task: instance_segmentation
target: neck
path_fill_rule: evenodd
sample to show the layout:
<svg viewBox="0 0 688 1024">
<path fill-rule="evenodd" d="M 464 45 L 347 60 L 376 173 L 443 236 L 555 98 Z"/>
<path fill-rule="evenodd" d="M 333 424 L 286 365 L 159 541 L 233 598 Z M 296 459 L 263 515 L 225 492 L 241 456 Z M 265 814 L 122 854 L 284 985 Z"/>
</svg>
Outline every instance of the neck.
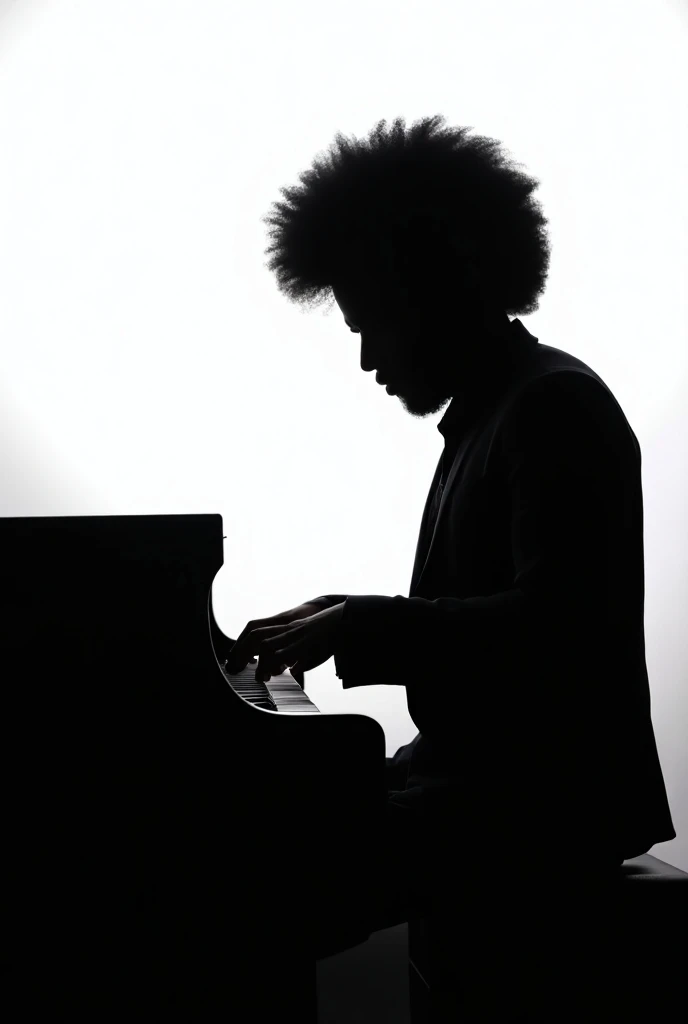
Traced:
<svg viewBox="0 0 688 1024">
<path fill-rule="evenodd" d="M 477 327 L 470 335 L 467 344 L 459 354 L 459 360 L 469 368 L 479 372 L 488 371 L 509 362 L 512 343 L 512 335 L 508 318 L 505 314 L 503 319 L 493 320 L 489 323 Z"/>
</svg>

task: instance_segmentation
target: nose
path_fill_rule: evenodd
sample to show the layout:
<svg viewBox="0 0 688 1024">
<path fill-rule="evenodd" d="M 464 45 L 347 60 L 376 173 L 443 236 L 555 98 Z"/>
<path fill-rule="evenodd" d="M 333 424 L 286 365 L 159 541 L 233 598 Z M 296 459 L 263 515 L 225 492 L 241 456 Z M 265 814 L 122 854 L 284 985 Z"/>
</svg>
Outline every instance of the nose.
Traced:
<svg viewBox="0 0 688 1024">
<path fill-rule="evenodd" d="M 370 341 L 371 340 L 367 339 L 367 344 L 361 343 L 361 357 L 360 362 L 361 368 L 364 372 L 369 373 L 379 369 L 376 364 L 380 362 L 380 350 L 371 350 Z M 378 383 L 387 383 L 387 378 L 383 367 L 382 371 L 377 372 L 376 378 Z"/>
<path fill-rule="evenodd" d="M 361 330 L 360 361 L 361 369 L 365 372 L 371 372 L 376 369 L 376 363 L 380 360 L 376 359 L 379 354 L 379 347 L 372 344 L 370 332 Z"/>
</svg>

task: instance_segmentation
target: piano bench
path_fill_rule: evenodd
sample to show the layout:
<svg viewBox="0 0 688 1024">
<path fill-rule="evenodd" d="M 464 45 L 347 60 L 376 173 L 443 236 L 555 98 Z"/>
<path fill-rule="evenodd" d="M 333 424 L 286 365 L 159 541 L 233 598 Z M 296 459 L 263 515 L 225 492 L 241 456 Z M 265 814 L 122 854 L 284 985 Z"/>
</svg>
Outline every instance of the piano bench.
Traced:
<svg viewBox="0 0 688 1024">
<path fill-rule="evenodd" d="M 546 913 L 548 924 L 538 932 L 528 911 L 528 898 L 525 894 L 516 914 L 499 913 L 505 899 L 495 895 L 492 913 L 475 914 L 481 920 L 470 924 L 461 920 L 462 895 L 451 897 L 441 912 L 408 921 L 408 960 L 411 1024 L 436 1024 L 488 1020 L 567 1021 L 585 1024 L 590 1021 L 651 1021 L 655 1024 L 673 1024 L 688 1019 L 686 998 L 688 874 L 648 854 L 624 862 L 606 894 L 612 898 L 603 906 L 614 911 L 606 915 L 597 895 L 580 917 L 564 908 L 558 892 L 553 890 Z M 504 891 L 504 878 L 486 881 L 485 888 Z M 569 906 L 580 908 L 584 900 L 576 898 Z"/>
</svg>

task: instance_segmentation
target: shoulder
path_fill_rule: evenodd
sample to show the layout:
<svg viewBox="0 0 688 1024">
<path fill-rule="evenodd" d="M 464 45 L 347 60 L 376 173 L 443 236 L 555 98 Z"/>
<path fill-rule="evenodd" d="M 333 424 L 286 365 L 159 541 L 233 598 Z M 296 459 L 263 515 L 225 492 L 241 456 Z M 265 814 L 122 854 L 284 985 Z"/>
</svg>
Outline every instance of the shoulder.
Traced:
<svg viewBox="0 0 688 1024">
<path fill-rule="evenodd" d="M 620 405 L 611 390 L 593 370 L 576 360 L 570 363 L 556 361 L 537 369 L 516 383 L 504 406 L 500 424 L 501 446 L 503 451 L 522 450 L 524 446 L 535 444 L 552 448 L 563 445 L 580 450 L 585 448 L 593 450 L 598 454 L 610 453 L 617 457 L 622 449 L 640 458 L 640 448 L 636 437 Z"/>
<path fill-rule="evenodd" d="M 581 360 L 567 352 L 546 346 L 540 346 L 535 360 L 526 365 L 522 373 L 516 376 L 506 397 L 505 412 L 511 415 L 539 409 L 551 408 L 554 412 L 562 403 L 568 413 L 577 412 L 582 415 L 587 411 L 589 416 L 602 410 L 621 418 L 625 421 L 625 415 L 610 388 L 594 370 Z"/>
</svg>

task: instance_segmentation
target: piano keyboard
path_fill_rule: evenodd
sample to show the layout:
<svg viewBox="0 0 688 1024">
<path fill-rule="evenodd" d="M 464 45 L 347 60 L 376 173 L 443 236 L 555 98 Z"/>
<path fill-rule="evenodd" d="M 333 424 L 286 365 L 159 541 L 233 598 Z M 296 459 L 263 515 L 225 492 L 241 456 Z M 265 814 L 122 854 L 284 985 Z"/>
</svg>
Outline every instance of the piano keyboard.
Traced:
<svg viewBox="0 0 688 1024">
<path fill-rule="evenodd" d="M 271 677 L 267 683 L 256 681 L 255 674 L 258 662 L 248 664 L 241 672 L 231 674 L 226 671 L 226 660 L 221 666 L 224 676 L 237 694 L 252 705 L 268 710 L 282 713 L 303 712 L 320 713 L 319 710 L 307 696 L 301 687 L 288 672 Z"/>
</svg>

